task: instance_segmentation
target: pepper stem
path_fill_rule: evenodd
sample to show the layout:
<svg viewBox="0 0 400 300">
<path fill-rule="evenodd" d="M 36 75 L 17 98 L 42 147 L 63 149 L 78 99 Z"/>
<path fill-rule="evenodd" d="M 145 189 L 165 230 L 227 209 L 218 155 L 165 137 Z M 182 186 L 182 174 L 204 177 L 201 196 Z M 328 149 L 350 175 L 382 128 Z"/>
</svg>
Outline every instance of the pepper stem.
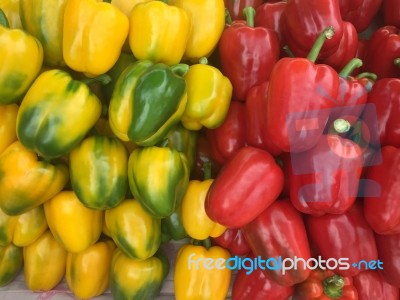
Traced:
<svg viewBox="0 0 400 300">
<path fill-rule="evenodd" d="M 4 27 L 9 28 L 9 23 L 6 15 L 2 9 L 0 7 L 0 25 Z"/>
<path fill-rule="evenodd" d="M 394 65 L 399 68 L 400 68 L 400 58 L 396 58 L 394 61 Z"/>
<path fill-rule="evenodd" d="M 199 64 L 207 65 L 208 64 L 208 60 L 207 57 L 201 57 L 199 60 Z"/>
<path fill-rule="evenodd" d="M 185 64 L 177 64 L 172 66 L 169 68 L 173 71 L 172 72 L 182 77 L 187 73 L 189 69 L 189 65 Z"/>
<path fill-rule="evenodd" d="M 204 180 L 207 180 L 211 178 L 212 172 L 212 163 L 208 161 L 204 163 L 203 166 Z"/>
<path fill-rule="evenodd" d="M 338 275 L 333 275 L 333 276 L 326 278 L 323 282 L 323 287 L 325 295 L 333 299 L 337 299 L 343 296 L 343 288 L 345 284 L 344 279 L 344 278 Z"/>
<path fill-rule="evenodd" d="M 358 58 L 354 58 L 340 71 L 339 76 L 343 78 L 348 78 L 355 69 L 360 68 L 363 64 L 362 60 L 361 60 Z"/>
<path fill-rule="evenodd" d="M 103 74 L 92 78 L 87 78 L 81 79 L 81 81 L 88 85 L 99 82 L 100 84 L 105 85 L 111 82 L 112 80 L 111 76 L 110 76 L 107 74 Z"/>
<path fill-rule="evenodd" d="M 254 27 L 254 22 L 255 14 L 256 12 L 254 8 L 250 6 L 248 6 L 243 9 L 243 15 L 245 16 L 246 20 L 247 26 L 252 27 Z"/>
<path fill-rule="evenodd" d="M 344 133 L 348 132 L 351 128 L 351 123 L 344 119 L 336 119 L 333 124 L 333 126 L 336 132 L 340 133 Z"/>
<path fill-rule="evenodd" d="M 192 240 L 192 244 L 198 246 L 202 246 L 206 248 L 208 250 L 211 246 L 211 242 L 210 238 L 208 238 L 204 240 L 200 240 L 194 239 Z"/>
<path fill-rule="evenodd" d="M 232 24 L 232 19 L 228 9 L 226 7 L 225 10 L 225 24 L 228 25 Z"/>
<path fill-rule="evenodd" d="M 359 74 L 356 76 L 357 79 L 366 78 L 370 79 L 375 82 L 377 79 L 377 75 L 373 73 L 368 72 L 364 72 Z"/>
<path fill-rule="evenodd" d="M 324 44 L 327 39 L 331 39 L 335 33 L 333 26 L 329 26 L 322 31 L 319 35 L 308 55 L 306 58 L 312 62 L 316 61 L 322 48 Z"/>
</svg>

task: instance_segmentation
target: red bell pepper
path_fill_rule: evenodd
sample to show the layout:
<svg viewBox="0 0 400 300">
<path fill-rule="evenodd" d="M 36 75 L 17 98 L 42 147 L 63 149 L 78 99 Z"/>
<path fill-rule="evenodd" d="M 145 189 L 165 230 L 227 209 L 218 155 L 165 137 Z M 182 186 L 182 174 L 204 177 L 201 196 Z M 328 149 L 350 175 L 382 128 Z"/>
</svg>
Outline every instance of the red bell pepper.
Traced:
<svg viewBox="0 0 400 300">
<path fill-rule="evenodd" d="M 376 116 L 377 120 L 376 124 L 379 135 L 380 146 L 392 145 L 396 147 L 400 147 L 400 123 L 398 123 L 400 111 L 400 78 L 381 78 L 383 79 L 377 80 L 368 96 L 368 103 L 375 106 Z"/>
<path fill-rule="evenodd" d="M 363 154 L 361 148 L 354 142 L 334 134 L 328 134 L 322 136 L 316 146 L 309 150 L 299 153 L 292 153 L 292 171 L 290 175 L 290 199 L 295 207 L 300 211 L 307 214 L 317 215 L 332 214 L 341 214 L 349 210 L 355 202 L 357 196 L 359 181 L 363 165 Z"/>
<path fill-rule="evenodd" d="M 367 221 L 373 230 L 379 234 L 396 234 L 400 233 L 400 191 L 399 187 L 400 177 L 400 149 L 392 146 L 385 146 L 381 148 L 382 163 L 370 166 L 367 171 L 366 178 L 380 185 L 378 190 L 375 184 L 367 184 L 365 187 L 365 193 L 367 197 L 364 198 L 364 214 Z"/>
<path fill-rule="evenodd" d="M 229 108 L 227 115 L 223 123 L 218 127 L 214 129 L 205 129 L 206 134 L 209 142 L 211 157 L 220 164 L 223 165 L 235 155 L 242 147 L 246 146 L 246 114 L 244 102 L 232 101 Z"/>
<path fill-rule="evenodd" d="M 341 15 L 344 21 L 351 22 L 359 33 L 367 29 L 370 24 L 378 12 L 382 4 L 382 0 L 339 0 L 340 9 Z"/>
<path fill-rule="evenodd" d="M 246 22 L 238 20 L 227 26 L 221 36 L 219 43 L 219 52 L 222 70 L 223 74 L 229 78 L 233 87 L 233 91 L 232 100 L 245 101 L 248 90 L 252 87 L 268 80 L 272 69 L 274 65 L 279 58 L 280 49 L 279 48 L 279 41 L 277 35 L 273 30 L 262 27 L 254 27 L 254 16 L 255 10 L 250 7 L 245 7 L 246 17 Z"/>
<path fill-rule="evenodd" d="M 379 259 L 383 262 L 383 268 L 384 269 L 380 270 L 386 282 L 400 289 L 400 234 L 393 235 L 376 235 L 376 241 L 379 255 Z"/>
<path fill-rule="evenodd" d="M 243 9 L 246 7 L 250 6 L 256 9 L 259 6 L 263 4 L 263 0 L 233 0 L 235 1 L 229 0 L 224 0 L 225 7 L 228 11 L 231 19 L 234 20 L 245 20 L 246 18 L 243 13 Z"/>
<path fill-rule="evenodd" d="M 233 158 L 226 163 L 218 175 L 214 180 L 207 194 L 205 205 L 206 212 L 210 219 L 229 228 L 239 228 L 252 221 L 263 211 L 276 200 L 283 188 L 283 173 L 281 169 L 277 164 L 273 156 L 264 150 L 252 147 L 244 147 L 239 150 Z"/>
<path fill-rule="evenodd" d="M 253 270 L 250 274 L 247 274 L 245 269 L 241 269 L 237 274 L 232 288 L 232 300 L 263 300 L 267 299 L 280 300 L 287 300 L 292 295 L 294 290 L 293 286 L 284 286 L 280 285 L 269 278 L 261 269 L 257 269 Z M 254 260 L 254 255 L 250 255 L 249 258 Z"/>
<path fill-rule="evenodd" d="M 280 1 L 272 3 L 268 2 L 261 5 L 256 8 L 256 13 L 254 23 L 255 21 L 255 26 L 263 27 L 274 30 L 276 32 L 280 42 L 282 48 L 285 44 L 283 29 L 283 25 L 284 25 L 283 21 L 284 11 L 285 11 L 287 2 L 285 1 Z"/>
<path fill-rule="evenodd" d="M 279 60 L 275 65 L 271 74 L 267 97 L 266 120 L 265 125 L 267 134 L 275 145 L 283 151 L 290 152 L 300 152 L 312 148 L 316 144 L 323 133 L 324 128 L 329 118 L 330 110 L 337 105 L 336 100 L 339 90 L 339 77 L 336 71 L 332 68 L 326 65 L 317 65 L 314 63 L 322 46 L 328 35 L 332 33 L 331 28 L 327 28 L 318 38 L 313 48 L 307 58 L 293 58 L 285 57 Z"/>
<path fill-rule="evenodd" d="M 270 278 L 279 284 L 286 286 L 291 286 L 305 280 L 310 275 L 310 270 L 305 263 L 310 259 L 310 249 L 306 231 L 301 214 L 292 206 L 289 200 L 277 200 L 265 210 L 253 221 L 242 228 L 246 239 L 254 255 L 268 261 L 264 265 L 270 266 L 264 270 Z"/>
<path fill-rule="evenodd" d="M 246 120 L 246 137 L 247 145 L 263 149 L 267 151 L 274 156 L 280 155 L 281 150 L 273 144 L 268 136 L 265 131 L 265 117 L 266 103 L 268 87 L 269 84 L 268 81 L 260 85 L 255 86 L 250 89 L 247 95 L 245 104 Z"/>
<path fill-rule="evenodd" d="M 297 285 L 296 285 L 294 294 L 292 300 L 329 300 L 333 299 L 348 300 L 358 300 L 358 296 L 357 291 L 353 284 L 353 281 L 351 277 L 343 277 L 336 274 L 330 270 L 314 269 L 305 281 Z"/>
<path fill-rule="evenodd" d="M 374 300 L 378 299 L 393 300 L 399 300 L 399 288 L 396 287 L 386 282 L 384 278 L 380 272 L 376 270 L 366 270 L 353 277 L 353 283 L 356 288 L 358 292 L 358 300 Z"/>
<path fill-rule="evenodd" d="M 335 259 L 334 263 L 325 263 L 329 268 L 341 276 L 354 276 L 362 270 L 366 269 L 365 263 L 361 262 L 363 260 L 367 262 L 378 259 L 378 255 L 373 231 L 369 226 L 364 217 L 361 205 L 357 202 L 350 210 L 343 214 L 327 214 L 323 216 L 319 216 L 305 215 L 305 222 L 311 243 L 317 254 L 321 256 L 324 260 Z"/>
<path fill-rule="evenodd" d="M 343 22 L 340 13 L 339 4 L 339 0 L 288 0 L 285 12 L 284 23 L 284 34 L 286 42 L 292 52 L 298 57 L 306 57 L 320 33 L 328 26 L 332 26 L 335 33 L 327 40 L 323 46 L 320 55 L 322 59 L 335 53 L 339 47 L 343 32 Z"/>
<path fill-rule="evenodd" d="M 196 180 L 204 180 L 204 167 L 206 164 L 211 165 L 211 178 L 215 178 L 219 172 L 221 165 L 212 158 L 211 153 L 209 142 L 206 135 L 204 131 L 200 131 L 196 141 L 196 145 L 195 162 L 193 166 L 193 169 L 191 173 L 191 179 Z"/>
<path fill-rule="evenodd" d="M 228 228 L 223 234 L 218 237 L 214 238 L 212 238 L 212 241 L 216 244 L 226 249 L 233 255 L 241 256 L 246 255 L 251 251 L 250 247 L 248 246 L 247 242 L 244 237 L 242 230 L 240 228 L 234 229 Z"/>
<path fill-rule="evenodd" d="M 398 28 L 394 26 L 384 26 L 376 30 L 372 35 L 368 43 L 365 54 L 364 65 L 364 70 L 366 71 L 375 73 L 378 77 L 378 79 L 387 78 L 396 78 L 400 77 L 400 32 Z"/>
<path fill-rule="evenodd" d="M 392 25 L 397 27 L 400 28 L 400 1 L 396 0 L 383 0 L 383 17 L 385 25 Z"/>
</svg>

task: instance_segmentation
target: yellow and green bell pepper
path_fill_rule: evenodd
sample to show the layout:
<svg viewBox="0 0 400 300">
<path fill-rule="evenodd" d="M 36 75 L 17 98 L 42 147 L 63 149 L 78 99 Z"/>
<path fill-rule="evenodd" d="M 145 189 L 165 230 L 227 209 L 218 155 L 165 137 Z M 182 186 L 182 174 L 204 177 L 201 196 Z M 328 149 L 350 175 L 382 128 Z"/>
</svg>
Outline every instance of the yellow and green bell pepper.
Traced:
<svg viewBox="0 0 400 300">
<path fill-rule="evenodd" d="M 21 22 L 19 9 L 20 7 L 20 0 L 2 0 L 1 3 L 0 8 L 4 13 L 8 21 L 9 27 L 15 29 L 22 29 L 22 25 Z"/>
<path fill-rule="evenodd" d="M 93 135 L 85 139 L 76 147 L 71 151 L 69 159 L 71 183 L 72 187 L 80 201 L 88 208 L 103 210 L 115 207 L 124 199 L 128 189 L 127 165 L 128 159 L 128 155 L 125 147 L 121 141 L 116 138 L 110 138 L 98 135 Z"/>
<path fill-rule="evenodd" d="M 43 47 L 44 57 L 44 63 L 49 66 L 64 66 L 62 39 L 63 41 L 64 12 L 67 0 L 20 0 L 20 17 L 23 28 L 38 39 Z"/>
<path fill-rule="evenodd" d="M 9 25 L 6 16 L 0 7 L 0 88 L 0 105 L 16 103 L 20 102 L 24 94 L 38 75 L 42 66 L 43 60 L 43 48 L 40 42 L 35 37 L 20 29 L 12 29 L 8 27 Z"/>
<path fill-rule="evenodd" d="M 141 3 L 134 6 L 130 14 L 130 20 L 129 43 L 131 49 L 135 57 L 140 60 L 150 60 L 156 63 L 164 63 L 168 65 L 172 65 L 177 64 L 181 61 L 184 54 L 191 29 L 191 21 L 187 13 L 183 9 L 169 5 L 161 1 L 148 1 L 150 2 Z"/>
<path fill-rule="evenodd" d="M 116 207 L 108 210 L 105 213 L 105 218 L 106 228 L 110 237 L 113 239 L 116 244 L 128 257 L 140 260 L 146 259 L 154 255 L 160 246 L 161 238 L 161 221 L 155 218 L 142 208 L 141 204 L 136 199 L 127 199 Z"/>
<path fill-rule="evenodd" d="M 6 246 L 12 243 L 17 246 L 22 247 L 27 246 L 31 244 L 45 232 L 48 228 L 46 218 L 44 212 L 43 205 L 37 207 L 32 209 L 27 212 L 17 216 L 10 216 L 6 214 L 0 209 L 0 246 Z"/>
<path fill-rule="evenodd" d="M 163 282 L 169 271 L 169 263 L 163 252 L 159 251 L 153 256 L 144 260 L 133 259 L 128 257 L 119 249 L 117 249 L 112 260 L 111 275 L 111 292 L 114 299 L 119 300 L 131 300 L 129 299 L 142 300 L 154 299 L 159 295 Z"/>
<path fill-rule="evenodd" d="M 157 144 L 163 140 L 174 126 L 179 123 L 184 111 L 187 100 L 186 85 L 184 79 L 179 75 L 187 70 L 188 65 L 177 65 L 170 67 L 161 63 L 154 64 L 153 62 L 147 60 L 145 61 L 138 61 L 130 65 L 122 72 L 117 81 L 110 101 L 109 112 L 109 118 L 110 126 L 117 137 L 124 141 L 130 140 L 140 146 L 152 146 Z"/>
<path fill-rule="evenodd" d="M 167 147 L 152 146 L 152 147 L 137 148 L 130 154 L 128 162 L 128 177 L 130 189 L 133 195 L 143 206 L 149 213 L 158 218 L 163 218 L 172 214 L 180 204 L 186 190 L 189 180 L 189 171 L 186 156 L 182 153 L 174 149 Z"/>
<path fill-rule="evenodd" d="M 22 214 L 42 204 L 57 194 L 64 188 L 68 181 L 68 169 L 64 164 L 60 163 L 53 164 L 43 160 L 39 160 L 36 153 L 27 150 L 18 140 L 4 150 L 0 156 L 0 208 L 8 215 L 14 216 Z"/>
<path fill-rule="evenodd" d="M 77 253 L 83 251 L 98 240 L 101 234 L 103 227 L 104 213 L 103 211 L 90 209 L 83 205 L 79 200 L 73 191 L 62 191 L 44 204 L 45 213 L 48 225 L 55 238 L 68 252 Z"/>
<path fill-rule="evenodd" d="M 0 154 L 10 145 L 17 140 L 16 131 L 16 122 L 18 110 L 19 108 L 17 104 L 10 104 L 8 105 L 0 105 L 0 137 L 1 135 L 0 144 Z"/>
<path fill-rule="evenodd" d="M 6 246 L 0 246 L 0 287 L 6 286 L 14 280 L 22 269 L 23 265 L 23 248 L 10 244 Z"/>
<path fill-rule="evenodd" d="M 17 122 L 17 135 L 22 144 L 27 148 L 46 158 L 52 158 L 64 155 L 71 151 L 84 137 L 94 125 L 101 115 L 102 104 L 96 95 L 92 93 L 88 86 L 83 82 L 75 80 L 67 72 L 57 69 L 53 69 L 42 73 L 34 82 L 25 96 L 18 111 Z"/>
<path fill-rule="evenodd" d="M 69 288 L 78 299 L 89 299 L 103 294 L 109 286 L 109 278 L 111 267 L 112 256 L 116 247 L 113 241 L 109 240 L 100 241 L 81 252 L 77 253 L 68 253 L 66 260 L 66 272 L 65 276 L 67 284 Z"/>
<path fill-rule="evenodd" d="M 106 73 L 116 62 L 121 52 L 122 47 L 128 35 L 129 29 L 129 18 L 115 6 L 109 3 L 95 0 L 68 0 L 66 5 L 64 14 L 63 47 L 63 54 L 66 64 L 72 69 L 76 71 L 85 73 L 89 76 L 94 76 Z"/>
<path fill-rule="evenodd" d="M 161 222 L 161 235 L 162 243 L 168 242 L 170 240 L 180 240 L 185 238 L 189 236 L 186 232 L 182 222 L 182 212 L 181 205 L 179 205 L 175 211 L 169 216 L 162 219 Z"/>
<path fill-rule="evenodd" d="M 61 281 L 65 274 L 66 266 L 67 250 L 60 244 L 56 240 L 48 229 L 43 235 L 38 238 L 35 242 L 28 246 L 23 248 L 24 272 L 25 283 L 28 288 L 33 291 L 48 291 L 54 288 Z"/>
<path fill-rule="evenodd" d="M 224 248 L 217 246 L 213 246 L 209 248 L 200 245 L 184 244 L 178 251 L 176 257 L 173 281 L 174 281 L 175 300 L 222 300 L 226 299 L 228 293 L 231 276 L 231 270 L 225 266 L 225 262 L 230 258 L 230 253 Z"/>
<path fill-rule="evenodd" d="M 184 76 L 187 88 L 187 104 L 182 119 L 183 126 L 190 130 L 200 130 L 204 125 L 206 128 L 213 129 L 219 127 L 223 122 L 227 116 L 230 105 L 232 94 L 232 85 L 229 79 L 221 73 L 221 71 L 215 67 L 207 64 L 207 58 L 202 58 L 198 64 L 192 65 Z"/>
</svg>

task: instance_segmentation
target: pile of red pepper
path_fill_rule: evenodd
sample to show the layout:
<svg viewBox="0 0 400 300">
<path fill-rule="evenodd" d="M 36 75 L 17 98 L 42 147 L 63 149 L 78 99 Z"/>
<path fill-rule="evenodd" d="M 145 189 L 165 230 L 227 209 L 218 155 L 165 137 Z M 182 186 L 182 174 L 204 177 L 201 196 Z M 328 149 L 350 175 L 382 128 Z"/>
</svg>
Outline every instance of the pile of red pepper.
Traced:
<svg viewBox="0 0 400 300">
<path fill-rule="evenodd" d="M 254 258 L 294 258 L 332 260 L 349 259 L 350 268 L 331 267 L 326 269 L 301 267 L 288 270 L 283 274 L 281 270 L 254 270 L 249 276 L 244 269 L 239 271 L 233 286 L 233 299 L 319 299 L 399 299 L 400 275 L 400 54 L 400 0 L 321 0 L 317 1 L 291 0 L 286 1 L 226 0 L 225 4 L 232 19 L 222 34 L 214 62 L 231 81 L 233 88 L 232 102 L 224 123 L 218 128 L 204 130 L 209 146 L 200 149 L 198 168 L 206 161 L 211 161 L 220 167 L 207 194 L 205 205 L 207 215 L 214 221 L 228 228 L 223 235 L 213 239 L 214 243 L 228 249 L 232 254 Z"/>
</svg>

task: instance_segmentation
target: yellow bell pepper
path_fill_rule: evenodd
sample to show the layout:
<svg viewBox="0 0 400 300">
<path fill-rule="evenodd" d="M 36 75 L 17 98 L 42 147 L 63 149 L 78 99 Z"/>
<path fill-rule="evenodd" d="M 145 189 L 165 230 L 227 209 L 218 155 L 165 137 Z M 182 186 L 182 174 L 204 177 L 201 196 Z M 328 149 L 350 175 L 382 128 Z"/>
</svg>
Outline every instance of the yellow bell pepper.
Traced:
<svg viewBox="0 0 400 300">
<path fill-rule="evenodd" d="M 113 253 L 116 247 L 113 241 L 108 240 L 106 241 L 100 241 L 81 252 L 77 253 L 68 253 L 66 261 L 66 281 L 69 288 L 78 299 L 89 299 L 103 294 L 109 286 L 109 277 Z"/>
<path fill-rule="evenodd" d="M 0 156 L 0 185 L 0 207 L 6 214 L 15 216 L 26 212 L 42 204 L 54 196 L 62 190 L 68 181 L 68 168 L 62 164 L 52 164 L 45 161 L 38 160 L 37 154 L 24 148 L 18 140 L 4 150 Z"/>
<path fill-rule="evenodd" d="M 104 213 L 103 211 L 90 209 L 83 205 L 79 200 L 74 192 L 70 191 L 62 191 L 44 204 L 44 209 L 48 225 L 56 240 L 69 252 L 75 253 L 83 251 L 98 240 L 102 232 Z"/>
<path fill-rule="evenodd" d="M 195 180 L 190 181 L 182 202 L 182 222 L 186 232 L 191 237 L 198 240 L 203 240 L 209 237 L 217 237 L 224 233 L 227 228 L 211 220 L 206 214 L 204 206 L 207 193 L 214 179 L 208 179 L 203 181 Z"/>
<path fill-rule="evenodd" d="M 141 3 L 134 6 L 131 12 L 130 18 L 129 45 L 135 57 L 139 60 L 150 60 L 154 62 L 161 62 L 170 65 L 178 64 L 181 60 L 185 51 L 190 32 L 191 26 L 190 19 L 185 11 L 177 7 L 171 6 L 161 1 L 154 0 L 146 3 Z"/>
<path fill-rule="evenodd" d="M 20 4 L 20 0 L 2 0 L 1 3 L 0 7 L 4 12 L 8 20 L 9 26 L 10 28 L 17 29 L 22 29 L 22 27 L 19 10 Z"/>
<path fill-rule="evenodd" d="M 112 4 L 119 8 L 128 18 L 134 6 L 141 3 L 145 3 L 154 0 L 112 0 L 111 3 Z"/>
<path fill-rule="evenodd" d="M 117 245 L 128 257 L 141 260 L 146 259 L 154 255 L 160 246 L 161 238 L 161 220 L 154 217 L 144 210 L 139 202 L 134 199 L 127 199 L 116 207 L 108 210 L 105 213 L 106 228 L 109 234 Z"/>
<path fill-rule="evenodd" d="M 123 45 L 128 35 L 129 29 L 129 19 L 115 6 L 105 2 L 100 2 L 96 0 L 68 0 L 65 8 L 64 19 L 63 42 L 63 53 L 65 62 L 71 69 L 85 73 L 92 76 L 103 74 L 112 68 L 119 57 Z"/>
<path fill-rule="evenodd" d="M 8 244 L 10 245 L 0 247 L 0 288 L 10 283 L 14 280 L 21 270 L 23 266 L 23 248 L 16 246 L 12 244 Z"/>
<path fill-rule="evenodd" d="M 217 246 L 213 246 L 208 249 L 204 246 L 198 245 L 184 244 L 179 250 L 176 257 L 174 276 L 174 288 L 176 300 L 225 300 L 228 293 L 231 276 L 231 270 L 226 267 L 225 263 L 230 257 L 230 253 L 224 248 Z"/>
<path fill-rule="evenodd" d="M 43 62 L 43 49 L 41 43 L 36 38 L 24 31 L 19 29 L 10 29 L 4 12 L 0 9 L 0 96 L 0 105 L 18 103 L 21 99 L 39 73 Z"/>
<path fill-rule="evenodd" d="M 8 105 L 0 105 L 0 138 L 1 136 L 0 143 L 0 154 L 10 145 L 17 140 L 16 129 L 16 122 L 18 111 L 18 105 L 14 104 Z"/>
<path fill-rule="evenodd" d="M 26 286 L 33 291 L 48 291 L 54 288 L 62 279 L 65 274 L 67 253 L 63 246 L 56 241 L 51 232 L 48 229 L 44 234 L 37 239 L 33 244 L 23 248 L 24 268 L 24 274 Z"/>
<path fill-rule="evenodd" d="M 45 232 L 48 228 L 46 218 L 44 213 L 43 204 L 27 212 L 17 216 L 7 216 L 4 212 L 0 210 L 0 246 L 5 246 L 11 243 L 15 244 L 16 246 L 23 247 L 27 246 L 31 244 Z"/>
<path fill-rule="evenodd" d="M 64 21 L 64 12 L 67 0 L 20 0 L 20 16 L 23 27 L 25 30 L 37 38 L 41 43 L 43 47 L 44 57 L 44 63 L 50 66 L 63 66 L 65 65 L 63 57 L 62 46 L 62 41 Z"/>
<path fill-rule="evenodd" d="M 181 8 L 187 12 L 190 17 L 192 25 L 184 56 L 190 60 L 197 61 L 202 57 L 208 57 L 215 49 L 225 27 L 225 9 L 224 0 L 170 0 L 169 4 Z"/>
<path fill-rule="evenodd" d="M 230 105 L 232 93 L 232 85 L 229 79 L 220 72 L 217 68 L 207 64 L 207 58 L 202 58 L 199 64 L 192 65 L 184 76 L 187 89 L 187 104 L 181 121 L 184 127 L 190 130 L 200 130 L 204 126 L 211 129 L 219 127 L 225 119 Z"/>
</svg>

